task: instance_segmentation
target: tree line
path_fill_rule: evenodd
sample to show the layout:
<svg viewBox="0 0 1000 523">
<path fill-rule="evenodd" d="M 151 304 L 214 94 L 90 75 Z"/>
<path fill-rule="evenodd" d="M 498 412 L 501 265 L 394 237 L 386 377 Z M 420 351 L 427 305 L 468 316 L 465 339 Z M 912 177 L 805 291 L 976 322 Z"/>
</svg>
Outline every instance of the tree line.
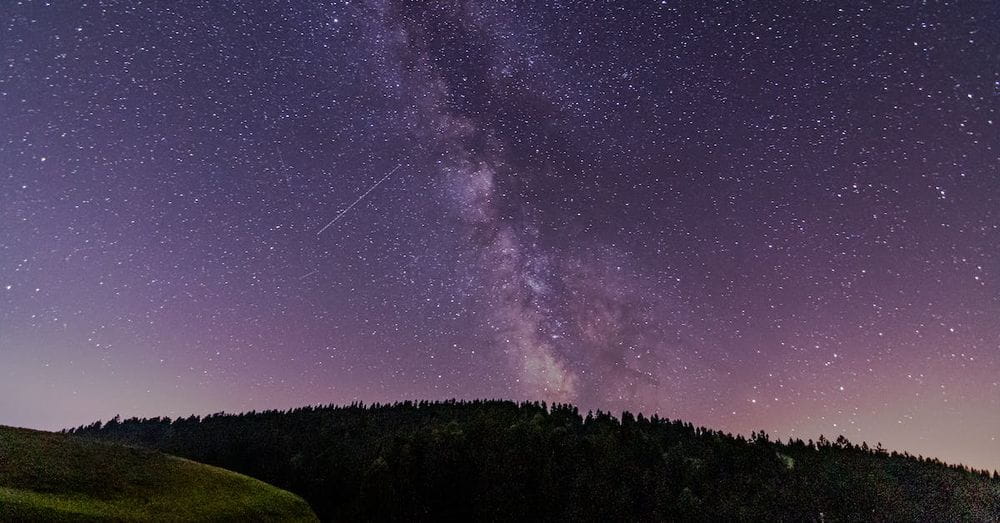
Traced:
<svg viewBox="0 0 1000 523">
<path fill-rule="evenodd" d="M 243 473 L 296 493 L 308 501 L 322 519 L 333 521 L 390 520 L 566 521 L 759 520 L 833 521 L 838 520 L 1000 520 L 1000 475 L 932 459 L 852 443 L 845 438 L 774 441 L 764 432 L 754 432 L 749 438 L 695 426 L 679 420 L 622 413 L 620 417 L 601 411 L 582 414 L 573 405 L 493 400 L 452 401 L 326 406 L 181 418 L 115 419 L 65 431 L 70 434 L 142 446 Z"/>
</svg>

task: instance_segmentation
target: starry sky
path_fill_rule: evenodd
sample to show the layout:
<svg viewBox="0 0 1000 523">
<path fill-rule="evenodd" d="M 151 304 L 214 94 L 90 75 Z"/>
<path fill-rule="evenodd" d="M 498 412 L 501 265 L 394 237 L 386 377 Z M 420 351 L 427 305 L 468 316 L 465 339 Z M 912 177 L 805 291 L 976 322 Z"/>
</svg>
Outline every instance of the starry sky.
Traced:
<svg viewBox="0 0 1000 523">
<path fill-rule="evenodd" d="M 0 424 L 57 429 L 119 414 L 149 416 L 426 398 L 514 398 L 576 403 L 584 409 L 643 411 L 729 431 L 766 430 L 777 437 L 846 437 L 980 467 L 1000 468 L 1000 5 L 984 0 L 953 2 L 829 2 L 535 1 L 19 1 L 0 4 Z"/>
</svg>

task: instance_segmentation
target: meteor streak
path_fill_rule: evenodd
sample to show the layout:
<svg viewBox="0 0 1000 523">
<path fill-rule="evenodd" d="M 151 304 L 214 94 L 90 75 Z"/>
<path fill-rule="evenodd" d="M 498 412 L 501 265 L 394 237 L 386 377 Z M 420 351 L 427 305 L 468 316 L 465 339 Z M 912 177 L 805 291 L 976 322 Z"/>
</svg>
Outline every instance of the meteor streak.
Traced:
<svg viewBox="0 0 1000 523">
<path fill-rule="evenodd" d="M 334 224 L 357 204 L 401 167 L 401 164 L 399 164 L 390 171 L 382 178 L 374 184 L 352 203 L 346 208 L 336 215 L 332 220 L 319 230 L 316 234 L 319 235 Z"/>
</svg>

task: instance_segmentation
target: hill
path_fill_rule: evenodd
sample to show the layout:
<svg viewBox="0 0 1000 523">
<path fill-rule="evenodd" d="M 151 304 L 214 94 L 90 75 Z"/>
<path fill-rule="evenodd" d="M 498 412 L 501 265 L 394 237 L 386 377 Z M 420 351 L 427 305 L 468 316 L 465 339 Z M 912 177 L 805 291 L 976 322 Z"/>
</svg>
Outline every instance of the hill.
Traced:
<svg viewBox="0 0 1000 523">
<path fill-rule="evenodd" d="M 296 496 L 246 476 L 149 450 L 31 430 L 0 427 L 0 521 L 103 520 L 230 520 L 315 521 L 316 517 L 305 502 Z"/>
<path fill-rule="evenodd" d="M 71 431 L 78 436 L 138 444 L 245 473 L 302 495 L 324 520 L 575 520 L 593 521 L 650 520 L 889 520 L 898 521 L 965 520 L 982 521 L 1000 519 L 1000 477 L 928 459 L 851 444 L 847 439 L 777 442 L 760 432 L 747 439 L 673 420 L 623 413 L 620 419 L 600 412 L 583 416 L 573 406 L 501 401 L 444 402 L 333 406 L 178 419 L 115 420 Z"/>
</svg>

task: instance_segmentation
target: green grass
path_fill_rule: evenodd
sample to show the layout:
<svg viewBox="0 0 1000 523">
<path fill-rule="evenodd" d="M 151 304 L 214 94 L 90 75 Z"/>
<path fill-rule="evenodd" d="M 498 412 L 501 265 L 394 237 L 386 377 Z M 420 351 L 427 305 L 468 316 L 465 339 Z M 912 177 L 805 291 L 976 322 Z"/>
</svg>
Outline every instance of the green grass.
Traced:
<svg viewBox="0 0 1000 523">
<path fill-rule="evenodd" d="M 64 435 L 23 429 L 0 427 L 0 520 L 36 520 L 93 521 L 109 520 L 316 521 L 316 516 L 301 498 L 262 482 L 236 473 L 148 450 L 68 437 Z"/>
</svg>

